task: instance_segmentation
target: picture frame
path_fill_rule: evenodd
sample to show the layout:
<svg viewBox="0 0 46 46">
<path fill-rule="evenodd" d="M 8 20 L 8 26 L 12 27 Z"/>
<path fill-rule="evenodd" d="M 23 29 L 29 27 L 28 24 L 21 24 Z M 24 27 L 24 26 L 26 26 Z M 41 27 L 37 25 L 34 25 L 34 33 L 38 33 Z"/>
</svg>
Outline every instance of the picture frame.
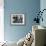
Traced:
<svg viewBox="0 0 46 46">
<path fill-rule="evenodd" d="M 11 24 L 14 25 L 24 25 L 25 23 L 25 18 L 24 14 L 11 14 Z"/>
</svg>

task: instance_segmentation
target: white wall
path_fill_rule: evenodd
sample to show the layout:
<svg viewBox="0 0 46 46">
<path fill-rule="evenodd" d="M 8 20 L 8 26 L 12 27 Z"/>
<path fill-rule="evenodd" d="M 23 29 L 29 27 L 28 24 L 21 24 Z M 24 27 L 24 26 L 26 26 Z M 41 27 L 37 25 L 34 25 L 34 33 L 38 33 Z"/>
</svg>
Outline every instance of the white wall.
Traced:
<svg viewBox="0 0 46 46">
<path fill-rule="evenodd" d="M 4 1 L 2 0 L 0 0 L 0 42 L 4 41 L 4 7 L 3 9 L 4 5 Z"/>
<path fill-rule="evenodd" d="M 40 0 L 40 2 L 41 6 L 40 4 L 41 9 L 45 9 L 44 8 L 46 9 L 46 0 Z"/>
</svg>

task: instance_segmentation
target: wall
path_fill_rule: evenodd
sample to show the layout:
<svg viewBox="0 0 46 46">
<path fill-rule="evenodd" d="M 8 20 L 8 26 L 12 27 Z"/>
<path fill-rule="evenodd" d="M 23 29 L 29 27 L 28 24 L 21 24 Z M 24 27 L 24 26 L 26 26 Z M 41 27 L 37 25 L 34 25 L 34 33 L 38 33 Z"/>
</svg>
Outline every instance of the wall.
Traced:
<svg viewBox="0 0 46 46">
<path fill-rule="evenodd" d="M 4 5 L 3 0 L 0 0 L 0 42 L 4 41 L 4 7 L 3 9 Z"/>
<path fill-rule="evenodd" d="M 4 0 L 4 36 L 5 40 L 10 41 L 17 41 L 21 38 L 25 36 L 28 32 L 32 30 L 32 25 L 36 23 L 33 22 L 34 17 L 38 16 L 36 15 L 36 11 L 37 13 L 40 9 L 40 0 Z M 17 13 L 15 14 L 21 13 L 19 14 L 24 14 L 26 18 L 26 22 L 25 20 L 26 24 L 22 26 L 12 26 L 10 23 L 10 19 L 11 13 Z"/>
</svg>

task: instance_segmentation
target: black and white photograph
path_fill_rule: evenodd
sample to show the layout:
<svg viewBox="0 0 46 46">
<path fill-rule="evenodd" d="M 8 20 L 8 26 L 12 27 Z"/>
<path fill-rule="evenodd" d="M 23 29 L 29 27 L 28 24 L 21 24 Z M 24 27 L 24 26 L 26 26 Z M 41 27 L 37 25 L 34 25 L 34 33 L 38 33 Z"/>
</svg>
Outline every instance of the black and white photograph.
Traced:
<svg viewBox="0 0 46 46">
<path fill-rule="evenodd" d="M 25 23 L 25 19 L 24 14 L 11 14 L 11 24 L 14 25 L 24 25 Z"/>
</svg>

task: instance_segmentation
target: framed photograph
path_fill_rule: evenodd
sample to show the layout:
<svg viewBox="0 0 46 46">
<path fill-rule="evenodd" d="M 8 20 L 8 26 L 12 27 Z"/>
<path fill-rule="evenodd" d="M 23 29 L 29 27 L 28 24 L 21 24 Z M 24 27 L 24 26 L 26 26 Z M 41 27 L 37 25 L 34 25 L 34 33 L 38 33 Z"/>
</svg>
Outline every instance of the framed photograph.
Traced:
<svg viewBox="0 0 46 46">
<path fill-rule="evenodd" d="M 24 14 L 11 14 L 11 24 L 14 25 L 24 25 L 25 23 L 25 18 Z"/>
</svg>

